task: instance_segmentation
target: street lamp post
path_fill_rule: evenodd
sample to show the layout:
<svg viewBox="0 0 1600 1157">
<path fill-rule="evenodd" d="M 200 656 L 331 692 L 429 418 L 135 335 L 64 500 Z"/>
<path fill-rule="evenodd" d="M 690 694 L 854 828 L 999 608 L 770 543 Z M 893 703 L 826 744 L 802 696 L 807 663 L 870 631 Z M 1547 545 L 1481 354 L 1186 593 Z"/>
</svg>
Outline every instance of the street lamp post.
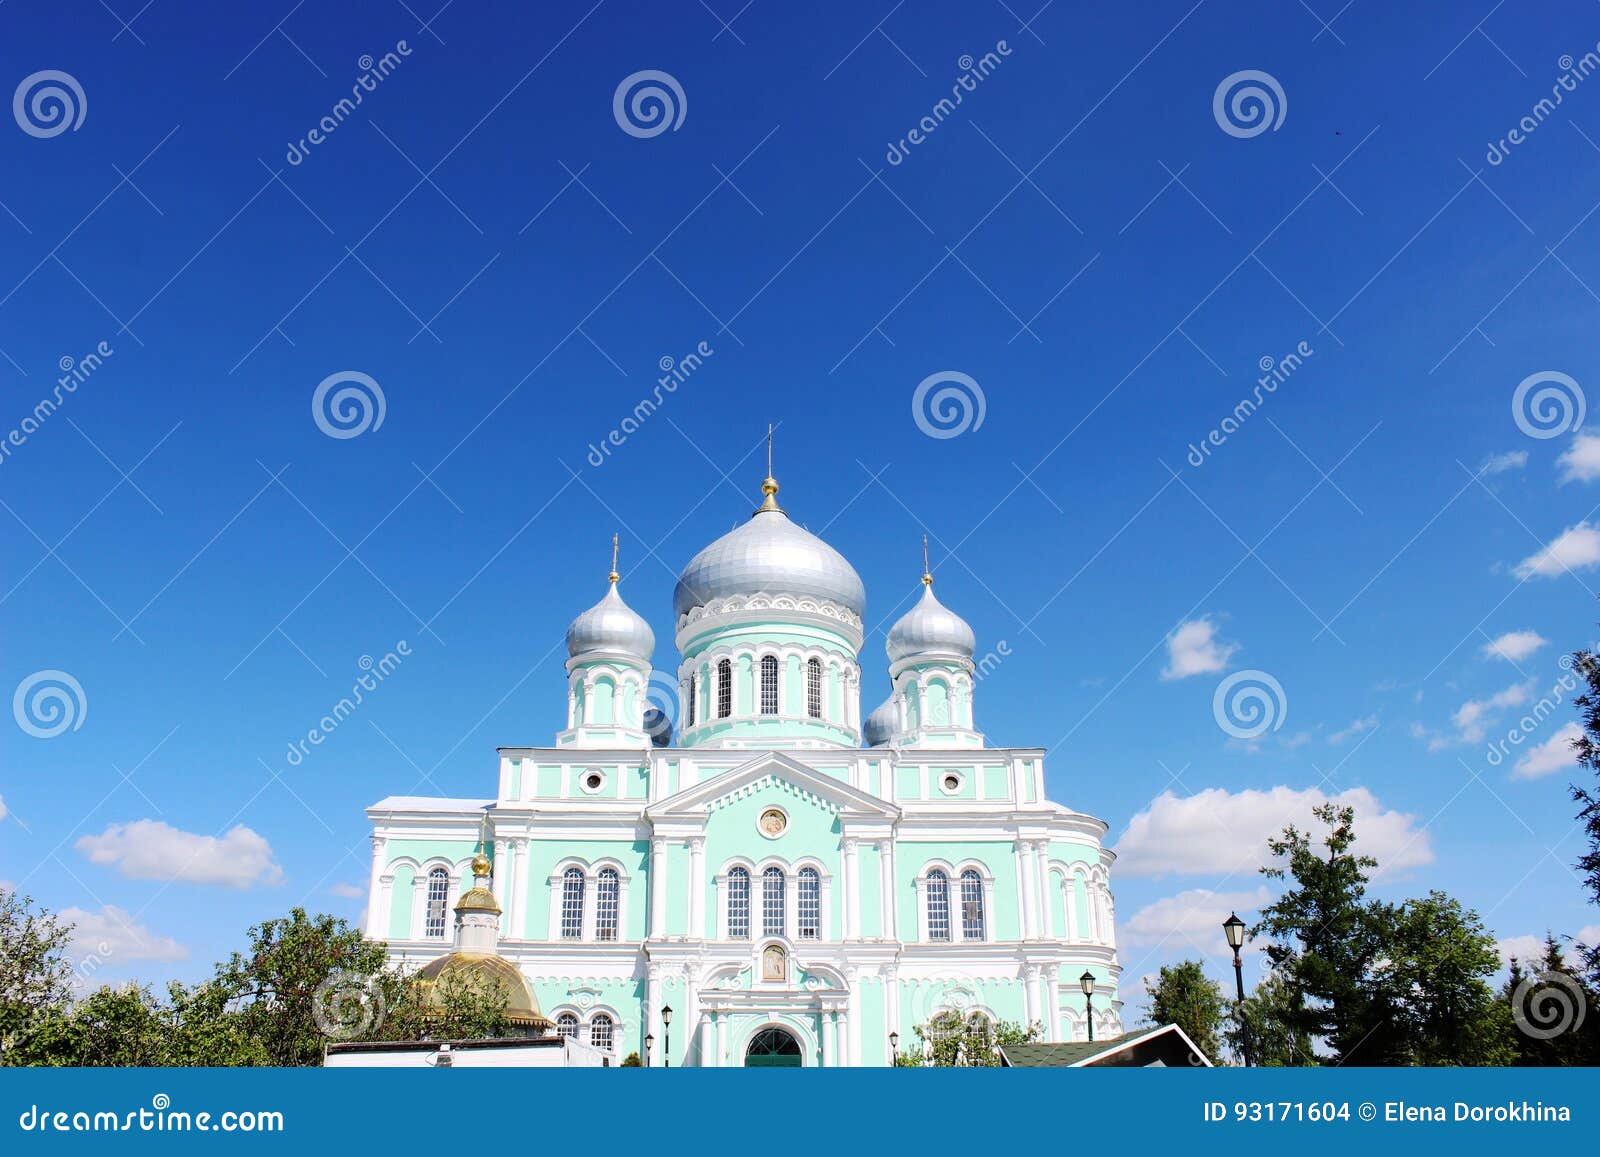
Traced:
<svg viewBox="0 0 1600 1157">
<path fill-rule="evenodd" d="M 1233 964 L 1236 980 L 1237 1010 L 1240 1026 L 1241 1055 L 1246 1068 L 1251 1066 L 1248 1026 L 1245 1011 L 1245 995 L 1242 977 L 1242 964 L 1240 952 L 1245 936 L 1246 925 L 1235 913 L 1230 913 L 1230 917 L 1224 922 L 1223 927 L 1227 942 L 1233 952 Z"/>
<path fill-rule="evenodd" d="M 899 1036 L 898 1032 L 891 1031 L 888 1038 L 891 1051 L 891 1066 L 897 1066 L 898 1062 L 898 1044 Z"/>
<path fill-rule="evenodd" d="M 1096 984 L 1096 980 L 1092 972 L 1087 970 L 1079 977 L 1080 987 L 1086 999 L 1086 1012 L 1087 1039 L 1091 1044 L 1094 1040 L 1092 999 Z"/>
<path fill-rule="evenodd" d="M 670 1067 L 670 1027 L 673 1011 L 670 1005 L 664 1005 L 661 1010 L 661 1015 L 664 1031 L 663 1067 Z"/>
<path fill-rule="evenodd" d="M 655 1037 L 647 1033 L 644 1039 L 645 1057 L 645 1067 L 650 1067 L 651 1063 L 651 1053 Z"/>
</svg>

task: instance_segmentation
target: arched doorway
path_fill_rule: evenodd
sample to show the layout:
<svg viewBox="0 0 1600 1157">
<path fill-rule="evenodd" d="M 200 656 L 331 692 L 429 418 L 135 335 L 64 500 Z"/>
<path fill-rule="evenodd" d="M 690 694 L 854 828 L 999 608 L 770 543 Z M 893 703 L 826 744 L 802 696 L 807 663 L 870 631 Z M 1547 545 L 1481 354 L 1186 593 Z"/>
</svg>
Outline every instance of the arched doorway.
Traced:
<svg viewBox="0 0 1600 1157">
<path fill-rule="evenodd" d="M 786 1029 L 774 1026 L 767 1026 L 756 1033 L 751 1039 L 746 1051 L 744 1063 L 746 1067 L 801 1067 L 802 1061 L 800 1044 L 794 1035 Z"/>
</svg>

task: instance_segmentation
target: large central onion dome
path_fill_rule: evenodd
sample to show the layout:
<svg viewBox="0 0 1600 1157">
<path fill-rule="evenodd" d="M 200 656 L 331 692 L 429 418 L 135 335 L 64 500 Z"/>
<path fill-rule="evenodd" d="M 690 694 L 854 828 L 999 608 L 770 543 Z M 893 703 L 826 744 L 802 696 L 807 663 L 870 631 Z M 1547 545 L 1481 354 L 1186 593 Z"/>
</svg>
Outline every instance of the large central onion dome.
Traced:
<svg viewBox="0 0 1600 1157">
<path fill-rule="evenodd" d="M 681 616 L 712 601 L 737 595 L 776 594 L 816 598 L 842 606 L 860 617 L 865 613 L 865 590 L 859 575 L 835 549 L 795 523 L 776 505 L 777 484 L 769 477 L 763 487 L 767 499 L 747 522 L 707 546 L 694 557 L 680 575 L 674 594 L 674 615 Z"/>
</svg>

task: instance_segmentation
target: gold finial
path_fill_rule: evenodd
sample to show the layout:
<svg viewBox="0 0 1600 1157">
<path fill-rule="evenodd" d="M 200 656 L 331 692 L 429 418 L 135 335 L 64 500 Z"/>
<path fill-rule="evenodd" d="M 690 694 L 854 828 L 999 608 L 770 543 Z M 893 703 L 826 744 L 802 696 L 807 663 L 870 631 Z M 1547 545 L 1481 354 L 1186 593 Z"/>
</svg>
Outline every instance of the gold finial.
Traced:
<svg viewBox="0 0 1600 1157">
<path fill-rule="evenodd" d="M 769 424 L 767 435 L 767 474 L 762 484 L 763 501 L 757 512 L 781 512 L 781 508 L 778 504 L 775 497 L 779 490 L 779 485 L 773 474 L 773 426 Z"/>
<path fill-rule="evenodd" d="M 608 577 L 610 583 L 615 584 L 619 581 L 620 575 L 617 568 L 619 543 L 619 535 L 613 534 L 613 548 L 611 568 Z"/>
<path fill-rule="evenodd" d="M 488 879 L 491 874 L 491 861 L 486 853 L 487 843 L 487 825 L 488 817 L 486 811 L 480 821 L 479 845 L 478 850 L 472 859 L 471 866 L 475 878 L 481 880 Z"/>
<path fill-rule="evenodd" d="M 922 539 L 924 567 L 924 572 L 921 580 L 924 585 L 931 587 L 933 580 L 929 563 L 928 544 L 928 539 L 925 534 Z"/>
</svg>

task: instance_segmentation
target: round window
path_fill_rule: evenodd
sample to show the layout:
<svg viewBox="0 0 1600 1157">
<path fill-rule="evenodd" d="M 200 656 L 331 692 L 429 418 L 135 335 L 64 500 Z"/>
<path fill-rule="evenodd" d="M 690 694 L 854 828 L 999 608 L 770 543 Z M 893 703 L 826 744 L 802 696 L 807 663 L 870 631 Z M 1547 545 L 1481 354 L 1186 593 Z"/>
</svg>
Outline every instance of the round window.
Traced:
<svg viewBox="0 0 1600 1157">
<path fill-rule="evenodd" d="M 587 770 L 582 774 L 581 785 L 584 791 L 591 794 L 597 793 L 605 786 L 605 775 L 601 770 L 592 768 Z"/>
<path fill-rule="evenodd" d="M 963 781 L 961 776 L 954 772 L 946 772 L 941 779 L 941 788 L 947 794 L 954 794 L 960 791 Z"/>
<path fill-rule="evenodd" d="M 775 839 L 782 836 L 786 832 L 788 824 L 788 816 L 780 809 L 775 807 L 764 810 L 760 815 L 758 821 L 758 829 L 762 835 L 770 839 Z"/>
</svg>

